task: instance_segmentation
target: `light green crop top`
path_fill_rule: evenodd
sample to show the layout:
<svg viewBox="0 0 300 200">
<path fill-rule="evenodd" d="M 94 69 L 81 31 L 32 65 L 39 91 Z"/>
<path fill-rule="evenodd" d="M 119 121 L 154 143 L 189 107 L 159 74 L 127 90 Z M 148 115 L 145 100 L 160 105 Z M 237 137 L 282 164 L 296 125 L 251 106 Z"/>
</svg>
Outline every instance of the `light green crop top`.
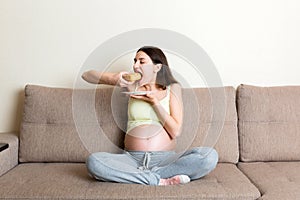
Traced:
<svg viewBox="0 0 300 200">
<path fill-rule="evenodd" d="M 160 121 L 157 116 L 157 115 L 152 106 L 148 103 L 142 100 L 131 98 L 129 99 L 128 108 L 128 118 L 127 129 L 127 133 L 134 128 L 141 125 L 148 124 L 162 125 Z M 170 98 L 170 86 L 168 86 L 167 89 L 167 95 L 161 100 L 160 101 L 161 106 L 166 110 L 166 112 L 170 114 L 170 108 L 169 104 Z"/>
</svg>

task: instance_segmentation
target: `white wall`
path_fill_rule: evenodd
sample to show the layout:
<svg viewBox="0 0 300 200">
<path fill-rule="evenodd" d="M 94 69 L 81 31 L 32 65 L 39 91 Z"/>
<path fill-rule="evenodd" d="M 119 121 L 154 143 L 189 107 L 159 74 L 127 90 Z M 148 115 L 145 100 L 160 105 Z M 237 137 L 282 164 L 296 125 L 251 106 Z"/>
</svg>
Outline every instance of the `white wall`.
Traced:
<svg viewBox="0 0 300 200">
<path fill-rule="evenodd" d="M 212 0 L 208 1 L 192 0 L 184 1 L 180 0 L 98 0 L 0 0 L 0 96 L 0 132 L 18 130 L 22 112 L 23 88 L 27 83 L 58 87 L 71 87 L 79 69 L 90 53 L 102 43 L 111 37 L 130 30 L 142 28 L 159 28 L 172 30 L 185 35 L 199 44 L 208 54 L 214 62 L 225 85 L 237 86 L 242 83 L 266 86 L 273 85 L 300 85 L 299 73 L 300 61 L 299 57 L 300 51 L 300 1 L 294 0 L 254 0 L 250 1 L 236 0 Z"/>
</svg>

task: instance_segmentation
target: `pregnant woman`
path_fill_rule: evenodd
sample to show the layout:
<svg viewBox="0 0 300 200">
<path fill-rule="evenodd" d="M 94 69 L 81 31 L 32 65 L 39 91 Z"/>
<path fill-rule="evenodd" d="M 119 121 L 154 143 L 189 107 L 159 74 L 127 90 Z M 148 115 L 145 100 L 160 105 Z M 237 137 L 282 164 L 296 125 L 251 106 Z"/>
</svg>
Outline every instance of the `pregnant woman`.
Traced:
<svg viewBox="0 0 300 200">
<path fill-rule="evenodd" d="M 115 85 L 127 88 L 130 93 L 128 105 L 128 118 L 127 129 L 124 142 L 125 148 L 122 154 L 115 154 L 103 152 L 92 153 L 87 160 L 87 167 L 90 174 L 97 180 L 124 183 L 132 183 L 150 185 L 166 185 L 183 184 L 202 177 L 206 175 L 214 169 L 218 161 L 218 154 L 213 148 L 205 147 L 198 147 L 187 151 L 177 159 L 172 159 L 176 154 L 175 150 L 176 146 L 176 138 L 180 136 L 184 138 L 184 133 L 181 134 L 181 129 L 183 117 L 183 109 L 180 84 L 174 78 L 168 65 L 167 59 L 162 50 L 156 47 L 148 46 L 139 49 L 135 54 L 133 69 L 135 73 L 131 75 L 127 72 L 112 73 L 106 72 L 100 72 L 93 70 L 85 72 L 81 77 L 89 83 Z"/>
</svg>

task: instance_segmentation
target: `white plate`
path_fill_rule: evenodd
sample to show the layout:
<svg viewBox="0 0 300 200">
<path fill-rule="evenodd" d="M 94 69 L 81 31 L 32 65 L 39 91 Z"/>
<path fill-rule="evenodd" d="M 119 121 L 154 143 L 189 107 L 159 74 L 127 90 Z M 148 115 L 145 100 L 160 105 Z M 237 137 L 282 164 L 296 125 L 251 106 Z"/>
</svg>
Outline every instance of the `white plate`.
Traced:
<svg viewBox="0 0 300 200">
<path fill-rule="evenodd" d="M 131 92 L 122 92 L 123 94 L 132 95 L 145 95 L 151 93 L 151 91 L 133 91 Z"/>
</svg>

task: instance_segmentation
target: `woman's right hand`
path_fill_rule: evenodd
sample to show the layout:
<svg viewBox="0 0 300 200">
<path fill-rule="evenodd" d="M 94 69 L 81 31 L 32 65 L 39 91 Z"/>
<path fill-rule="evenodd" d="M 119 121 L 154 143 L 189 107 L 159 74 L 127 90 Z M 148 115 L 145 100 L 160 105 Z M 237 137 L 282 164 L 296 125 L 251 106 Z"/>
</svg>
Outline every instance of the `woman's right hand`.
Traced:
<svg viewBox="0 0 300 200">
<path fill-rule="evenodd" d="M 117 74 L 118 78 L 118 84 L 120 87 L 124 87 L 128 88 L 129 91 L 134 91 L 135 87 L 134 81 L 130 82 L 124 79 L 123 76 L 125 74 L 129 74 L 129 72 L 121 71 L 123 72 L 121 72 Z"/>
</svg>

